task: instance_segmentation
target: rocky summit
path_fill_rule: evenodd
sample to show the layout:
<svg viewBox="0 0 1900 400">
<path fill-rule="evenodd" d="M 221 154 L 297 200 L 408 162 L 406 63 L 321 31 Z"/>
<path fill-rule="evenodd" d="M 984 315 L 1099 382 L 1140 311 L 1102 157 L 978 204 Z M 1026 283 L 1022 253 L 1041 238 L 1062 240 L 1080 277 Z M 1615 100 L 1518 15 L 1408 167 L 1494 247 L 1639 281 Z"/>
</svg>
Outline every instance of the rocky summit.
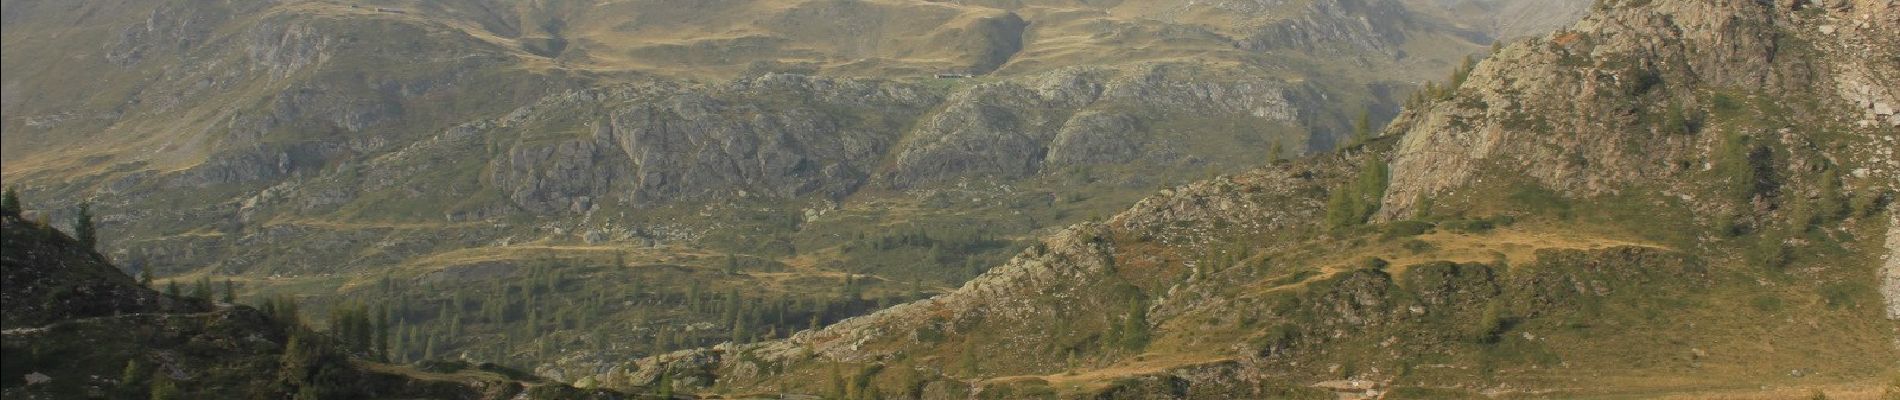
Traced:
<svg viewBox="0 0 1900 400">
<path fill-rule="evenodd" d="M 136 2 L 5 0 L 3 104 L 5 199 L 5 397 L 1100 399 L 1623 398 L 1893 398 L 1900 395 L 1900 20 L 1894 0 L 1276 0 L 1272 1 L 882 0 L 594 1 L 407 0 L 238 2 L 195 0 Z"/>
</svg>

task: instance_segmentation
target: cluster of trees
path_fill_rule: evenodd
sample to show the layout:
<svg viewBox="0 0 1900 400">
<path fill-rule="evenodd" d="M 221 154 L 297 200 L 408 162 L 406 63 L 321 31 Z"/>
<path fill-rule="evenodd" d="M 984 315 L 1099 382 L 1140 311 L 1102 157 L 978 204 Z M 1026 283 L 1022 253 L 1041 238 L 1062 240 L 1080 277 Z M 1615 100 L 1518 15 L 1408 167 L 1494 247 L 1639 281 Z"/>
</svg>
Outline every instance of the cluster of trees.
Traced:
<svg viewBox="0 0 1900 400">
<path fill-rule="evenodd" d="M 1415 109 L 1430 103 L 1451 98 L 1459 87 L 1468 80 L 1469 76 L 1475 68 L 1477 61 L 1474 57 L 1467 56 L 1449 77 L 1446 84 L 1441 85 L 1436 82 L 1429 82 L 1420 90 L 1412 94 L 1404 103 L 1404 107 L 1408 109 Z"/>
<path fill-rule="evenodd" d="M 350 362 L 349 353 L 365 351 L 364 331 L 372 328 L 365 328 L 367 314 L 357 309 L 350 309 L 332 314 L 332 334 L 318 332 L 305 325 L 300 316 L 298 304 L 289 297 L 272 297 L 261 302 L 255 307 L 286 335 L 283 347 L 273 363 L 244 365 L 269 365 L 271 369 L 243 371 L 247 380 L 254 376 L 261 377 L 259 384 L 252 388 L 259 396 L 276 398 L 311 399 L 357 398 L 365 395 L 360 375 Z M 114 398 L 147 398 L 156 400 L 189 399 L 178 381 L 146 355 L 139 354 L 129 358 L 118 379 L 110 389 Z M 201 376 L 197 379 L 223 379 L 210 376 Z"/>
<path fill-rule="evenodd" d="M 72 220 L 72 237 L 84 248 L 92 250 L 97 248 L 97 235 L 96 228 L 89 203 L 82 202 L 77 207 Z M 24 204 L 15 187 L 10 186 L 0 193 L 0 215 L 15 217 L 24 217 Z"/>
<path fill-rule="evenodd" d="M 1364 223 L 1379 209 L 1388 184 L 1389 170 L 1384 160 L 1375 157 L 1364 162 L 1355 180 L 1331 191 L 1327 205 L 1326 221 L 1329 226 L 1337 228 L 1356 226 Z"/>
<path fill-rule="evenodd" d="M 386 279 L 369 291 L 355 295 L 365 302 L 331 309 L 329 327 L 343 345 L 392 362 L 412 362 L 462 354 L 473 358 L 508 363 L 538 362 L 565 350 L 613 351 L 617 354 L 647 355 L 732 341 L 741 343 L 778 338 L 922 296 L 921 291 L 867 299 L 865 279 L 846 277 L 830 292 L 762 294 L 710 287 L 710 281 L 696 277 L 683 285 L 659 286 L 613 274 L 626 269 L 562 264 L 549 260 L 524 268 L 512 276 L 479 283 L 441 286 Z"/>
<path fill-rule="evenodd" d="M 359 304 L 352 304 L 332 309 L 327 321 L 331 335 L 345 347 L 361 351 L 376 360 L 387 361 L 390 347 L 390 310 L 383 306 L 371 307 Z"/>
<path fill-rule="evenodd" d="M 217 294 L 218 290 L 209 277 L 205 276 L 195 282 L 189 292 L 184 292 L 177 280 L 168 281 L 164 292 L 173 297 L 198 299 L 209 302 L 214 301 L 230 304 L 236 304 L 236 285 L 231 279 L 225 279 L 222 285 L 222 295 Z M 152 282 L 152 274 L 149 268 L 144 268 L 139 274 L 139 279 L 141 284 L 149 287 Z"/>
<path fill-rule="evenodd" d="M 845 254 L 855 260 L 856 272 L 872 272 L 901 279 L 927 279 L 948 282 L 961 282 L 982 273 L 987 267 L 1001 262 L 1007 255 L 1004 251 L 1014 243 L 981 230 L 936 229 L 928 230 L 920 228 L 871 236 L 860 233 L 841 247 Z"/>
</svg>

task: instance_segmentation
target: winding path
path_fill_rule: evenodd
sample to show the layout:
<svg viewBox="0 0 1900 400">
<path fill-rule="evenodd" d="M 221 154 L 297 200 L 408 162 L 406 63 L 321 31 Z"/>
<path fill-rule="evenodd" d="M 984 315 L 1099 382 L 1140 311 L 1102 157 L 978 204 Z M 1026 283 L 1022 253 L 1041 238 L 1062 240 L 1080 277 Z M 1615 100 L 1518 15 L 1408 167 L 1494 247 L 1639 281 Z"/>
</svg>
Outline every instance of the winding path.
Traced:
<svg viewBox="0 0 1900 400">
<path fill-rule="evenodd" d="M 1888 213 L 1890 221 L 1886 236 L 1886 247 L 1888 251 L 1884 257 L 1884 263 L 1881 269 L 1882 280 L 1881 285 L 1881 291 L 1887 303 L 1887 318 L 1894 320 L 1900 320 L 1900 204 Z M 1900 338 L 1896 338 L 1896 342 L 1900 345 Z"/>
</svg>

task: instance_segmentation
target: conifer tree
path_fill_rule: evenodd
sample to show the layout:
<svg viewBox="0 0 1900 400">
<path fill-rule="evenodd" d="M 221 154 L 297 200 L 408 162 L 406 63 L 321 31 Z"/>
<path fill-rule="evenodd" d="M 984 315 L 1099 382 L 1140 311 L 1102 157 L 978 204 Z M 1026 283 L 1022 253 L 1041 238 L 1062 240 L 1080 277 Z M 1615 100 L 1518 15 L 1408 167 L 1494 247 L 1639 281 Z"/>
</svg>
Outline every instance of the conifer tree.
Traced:
<svg viewBox="0 0 1900 400">
<path fill-rule="evenodd" d="M 209 277 L 201 277 L 193 286 L 190 293 L 190 297 L 208 301 L 212 299 L 212 290 Z"/>
<path fill-rule="evenodd" d="M 221 302 L 228 304 L 234 304 L 236 301 L 235 286 L 233 281 L 227 278 L 224 282 L 224 295 Z"/>
<path fill-rule="evenodd" d="M 151 400 L 176 400 L 183 399 L 184 397 L 177 385 L 171 378 L 169 374 L 155 374 L 155 379 L 152 379 L 149 391 Z"/>
<path fill-rule="evenodd" d="M 9 185 L 4 191 L 4 193 L 0 193 L 0 215 L 19 217 L 23 212 L 23 205 L 15 188 Z"/>
<path fill-rule="evenodd" d="M 1373 139 L 1373 129 L 1371 125 L 1370 109 L 1361 112 L 1355 122 L 1353 138 L 1358 143 L 1364 143 Z"/>
<path fill-rule="evenodd" d="M 374 318 L 374 341 L 375 353 L 381 360 L 386 362 L 389 360 L 390 342 L 390 311 L 385 305 L 378 305 L 375 311 L 371 317 Z"/>
<path fill-rule="evenodd" d="M 121 396 L 128 398 L 146 397 L 145 392 L 148 386 L 147 381 L 152 376 L 152 368 L 140 357 L 134 357 L 128 361 L 117 384 Z"/>
<path fill-rule="evenodd" d="M 81 203 L 74 218 L 73 226 L 74 236 L 81 246 L 89 251 L 95 249 L 97 244 L 96 232 L 91 212 L 89 203 Z"/>
<path fill-rule="evenodd" d="M 1146 307 L 1140 299 L 1131 299 L 1128 316 L 1124 321 L 1121 338 L 1123 347 L 1133 350 L 1146 346 L 1150 338 L 1148 323 L 1146 316 Z"/>
<path fill-rule="evenodd" d="M 1449 92 L 1456 91 L 1468 79 L 1471 72 L 1475 69 L 1476 59 L 1467 55 L 1453 73 L 1450 84 L 1445 89 Z"/>
</svg>

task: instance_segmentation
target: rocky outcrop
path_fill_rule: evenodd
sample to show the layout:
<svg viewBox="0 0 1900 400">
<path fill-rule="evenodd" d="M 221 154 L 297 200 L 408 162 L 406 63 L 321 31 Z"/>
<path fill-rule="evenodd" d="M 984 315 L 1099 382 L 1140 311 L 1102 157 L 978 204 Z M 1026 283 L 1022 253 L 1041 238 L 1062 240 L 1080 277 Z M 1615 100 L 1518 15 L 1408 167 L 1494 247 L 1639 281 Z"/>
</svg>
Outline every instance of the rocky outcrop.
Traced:
<svg viewBox="0 0 1900 400">
<path fill-rule="evenodd" d="M 1414 32 L 1420 23 L 1413 12 L 1395 0 L 1339 1 L 1312 1 L 1297 17 L 1273 22 L 1257 28 L 1238 41 L 1237 46 L 1253 51 L 1293 50 L 1311 52 L 1330 52 L 1345 48 L 1369 50 L 1388 55 L 1401 55 L 1399 44 L 1405 42 L 1406 36 Z"/>
<path fill-rule="evenodd" d="M 1405 113 L 1392 128 L 1402 142 L 1391 163 L 1394 177 L 1381 216 L 1390 219 L 1412 214 L 1415 202 L 1473 183 L 1488 167 L 1520 171 L 1543 186 L 1569 194 L 1586 196 L 1610 193 L 1635 182 L 1670 181 L 1713 168 L 1710 164 L 1691 165 L 1683 160 L 1711 160 L 1722 139 L 1699 126 L 1699 119 L 1737 106 L 1736 96 L 1813 96 L 1827 100 L 1824 109 L 1834 109 L 1833 93 L 1815 90 L 1838 85 L 1843 93 L 1874 93 L 1860 76 L 1893 76 L 1892 67 L 1869 65 L 1859 57 L 1837 56 L 1866 51 L 1869 42 L 1894 35 L 1890 21 L 1873 21 L 1857 32 L 1835 31 L 1834 35 L 1859 35 L 1860 39 L 1827 37 L 1809 28 L 1837 18 L 1855 18 L 1866 10 L 1844 5 L 1818 13 L 1786 14 L 1801 5 L 1757 2 L 1660 1 L 1646 7 L 1613 7 L 1550 37 L 1510 46 L 1477 67 L 1463 87 L 1450 88 L 1444 99 Z M 1885 138 L 1863 122 L 1861 131 L 1877 141 Z M 1856 160 L 1832 162 L 1866 166 L 1866 155 L 1856 155 Z M 1849 97 L 1850 104 L 1870 104 L 1864 97 Z M 1765 134 L 1769 140 L 1790 140 Z"/>
<path fill-rule="evenodd" d="M 1061 314 L 1085 334 L 1121 317 L 1127 296 L 1154 296 L 1155 321 L 1175 318 L 1193 297 L 1168 298 L 1174 290 L 1165 286 L 1184 270 L 1157 270 L 1129 265 L 1150 263 L 1141 246 L 1122 242 L 1132 237 L 1178 247 L 1206 242 L 1213 237 L 1281 231 L 1305 226 L 1315 219 L 1309 208 L 1320 203 L 1321 187 L 1349 172 L 1347 158 L 1330 158 L 1316 163 L 1286 166 L 1177 188 L 1149 198 L 1109 221 L 1077 225 L 1044 239 L 1016 257 L 944 295 L 841 321 L 820 330 L 798 332 L 788 339 L 752 345 L 724 345 L 711 349 L 685 351 L 640 361 L 630 369 L 628 385 L 646 386 L 663 376 L 695 376 L 703 384 L 728 381 L 749 382 L 772 377 L 762 372 L 770 365 L 787 365 L 811 359 L 856 363 L 873 363 L 921 356 L 944 344 L 919 331 L 952 336 L 980 335 L 988 339 L 957 351 L 982 353 L 1015 352 L 1017 358 L 981 362 L 998 373 L 1030 373 L 1060 362 L 1062 355 L 1023 351 L 1074 339 L 1044 326 L 1052 312 Z"/>
<path fill-rule="evenodd" d="M 490 124 L 493 133 L 522 138 L 492 163 L 490 178 L 516 205 L 536 212 L 587 211 L 587 203 L 656 204 L 731 197 L 794 198 L 809 196 L 839 199 L 874 181 L 896 188 L 915 188 L 967 177 L 1026 178 L 1048 169 L 1077 165 L 1138 164 L 1181 169 L 1209 159 L 1231 159 L 1265 151 L 1269 141 L 1303 144 L 1335 142 L 1335 121 L 1315 116 L 1326 102 L 1312 96 L 1319 89 L 1262 79 L 1192 81 L 1193 66 L 1153 65 L 1139 69 L 1077 68 L 1026 78 L 982 84 L 945 94 L 917 85 L 886 81 L 771 74 L 714 85 L 643 84 L 613 89 L 576 91 L 550 97 Z M 1313 128 L 1315 137 L 1274 137 L 1254 140 L 1252 149 L 1209 145 L 1256 134 L 1243 125 L 1210 126 L 1186 135 L 1164 129 L 1193 124 L 1202 118 Z M 586 134 L 563 136 L 549 133 L 575 130 Z M 893 156 L 890 166 L 878 164 Z"/>
<path fill-rule="evenodd" d="M 521 137 L 502 157 L 492 160 L 491 180 L 519 206 L 536 212 L 587 211 L 589 202 L 627 202 L 649 204 L 716 198 L 817 196 L 835 198 L 851 193 L 869 177 L 878 159 L 891 147 L 904 127 L 906 115 L 914 115 L 941 101 L 939 95 L 912 85 L 876 81 L 770 74 L 717 85 L 695 86 L 655 83 L 611 89 L 576 91 L 551 97 L 493 123 L 490 133 Z M 565 137 L 547 132 L 578 129 L 585 134 Z"/>
<path fill-rule="evenodd" d="M 1311 137 L 1283 137 L 1266 139 L 1293 143 L 1332 142 L 1339 131 L 1328 131 L 1328 121 L 1310 121 L 1301 117 L 1317 113 L 1312 102 L 1300 96 L 1311 88 L 1262 78 L 1197 79 L 1191 75 L 1203 72 L 1192 66 L 1159 64 L 1132 69 L 1071 68 L 1028 78 L 979 85 L 951 95 L 942 110 L 925 118 L 896 151 L 896 165 L 880 178 L 896 188 L 915 187 L 962 176 L 1030 177 L 1044 170 L 1074 165 L 1136 163 L 1169 166 L 1183 166 L 1195 157 L 1210 158 L 1218 154 L 1192 154 L 1188 148 L 1195 142 L 1236 134 L 1219 128 L 1203 130 L 1195 138 L 1173 135 L 1159 127 L 1209 120 L 1242 120 L 1261 125 L 1305 126 L 1317 132 Z"/>
</svg>

